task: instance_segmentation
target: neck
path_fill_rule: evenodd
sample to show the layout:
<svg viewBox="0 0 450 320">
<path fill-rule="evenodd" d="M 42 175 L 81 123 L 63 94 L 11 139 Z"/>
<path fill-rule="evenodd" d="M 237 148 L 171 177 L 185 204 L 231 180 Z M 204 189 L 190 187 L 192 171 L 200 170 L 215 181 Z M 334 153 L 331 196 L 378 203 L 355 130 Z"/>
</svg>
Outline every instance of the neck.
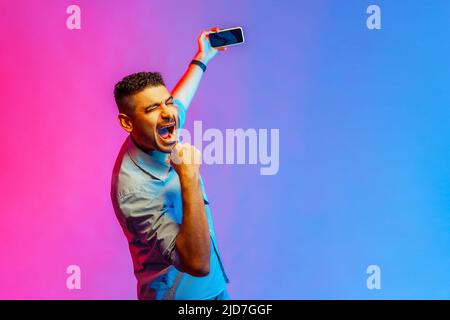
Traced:
<svg viewBox="0 0 450 320">
<path fill-rule="evenodd" d="M 134 144 L 140 149 L 144 152 L 148 154 L 157 160 L 165 163 L 169 156 L 169 154 L 164 152 L 158 151 L 159 150 L 145 148 L 138 144 L 131 134 L 130 133 L 130 137 Z"/>
</svg>

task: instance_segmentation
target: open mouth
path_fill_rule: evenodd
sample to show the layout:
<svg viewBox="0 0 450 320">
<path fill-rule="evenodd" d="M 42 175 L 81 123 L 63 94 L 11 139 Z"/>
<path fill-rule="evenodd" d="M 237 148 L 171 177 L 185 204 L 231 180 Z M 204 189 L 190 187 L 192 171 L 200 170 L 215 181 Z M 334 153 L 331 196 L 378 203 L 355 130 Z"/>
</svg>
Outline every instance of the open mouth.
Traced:
<svg viewBox="0 0 450 320">
<path fill-rule="evenodd" d="M 175 121 L 171 121 L 171 122 L 166 123 L 163 125 L 159 126 L 158 131 L 159 136 L 165 141 L 168 142 L 175 142 L 175 136 L 174 132 L 175 132 L 176 125 Z"/>
</svg>

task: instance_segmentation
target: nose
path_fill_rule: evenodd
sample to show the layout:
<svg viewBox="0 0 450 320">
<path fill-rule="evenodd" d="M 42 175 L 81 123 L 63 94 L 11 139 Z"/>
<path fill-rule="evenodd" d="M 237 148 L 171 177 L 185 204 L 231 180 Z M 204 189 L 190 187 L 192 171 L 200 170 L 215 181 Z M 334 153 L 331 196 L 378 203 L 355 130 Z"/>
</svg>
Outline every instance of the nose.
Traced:
<svg viewBox="0 0 450 320">
<path fill-rule="evenodd" d="M 163 103 L 162 106 L 160 115 L 162 119 L 169 120 L 175 119 L 175 114 L 173 110 L 174 109 L 169 107 Z"/>
</svg>

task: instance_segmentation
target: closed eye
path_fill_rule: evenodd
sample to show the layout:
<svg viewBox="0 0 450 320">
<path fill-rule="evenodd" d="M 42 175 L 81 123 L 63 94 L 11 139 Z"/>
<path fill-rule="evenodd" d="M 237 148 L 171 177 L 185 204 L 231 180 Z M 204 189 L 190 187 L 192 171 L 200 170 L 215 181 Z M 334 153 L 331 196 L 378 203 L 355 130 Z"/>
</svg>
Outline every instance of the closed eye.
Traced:
<svg viewBox="0 0 450 320">
<path fill-rule="evenodd" d="M 166 101 L 166 103 L 165 101 L 166 105 L 173 105 L 174 104 L 174 100 L 173 97 L 169 97 Z"/>
<path fill-rule="evenodd" d="M 156 109 L 160 106 L 159 104 L 155 104 L 150 106 L 149 105 L 146 109 L 145 107 L 145 112 L 148 113 Z M 174 105 L 174 99 L 171 95 L 165 102 L 165 105 Z"/>
<path fill-rule="evenodd" d="M 148 113 L 158 108 L 159 106 L 156 105 L 156 106 L 147 107 L 145 110 L 146 113 Z"/>
</svg>

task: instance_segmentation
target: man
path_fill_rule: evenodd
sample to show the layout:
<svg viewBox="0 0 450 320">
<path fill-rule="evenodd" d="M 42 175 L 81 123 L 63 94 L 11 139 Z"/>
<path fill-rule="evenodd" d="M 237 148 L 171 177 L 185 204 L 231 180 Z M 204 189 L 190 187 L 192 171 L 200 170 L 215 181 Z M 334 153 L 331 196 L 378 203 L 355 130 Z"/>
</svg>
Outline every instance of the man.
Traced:
<svg viewBox="0 0 450 320">
<path fill-rule="evenodd" d="M 202 32 L 198 39 L 198 51 L 188 69 L 170 94 L 159 73 L 142 72 L 129 75 L 116 84 L 114 93 L 119 112 L 118 118 L 121 125 L 129 134 L 117 158 L 112 177 L 111 196 L 116 215 L 128 240 L 137 282 L 138 298 L 158 300 L 165 299 L 229 299 L 226 286 L 229 281 L 225 273 L 216 240 L 212 218 L 203 183 L 199 172 L 200 152 L 190 145 L 177 143 L 177 129 L 183 126 L 186 112 L 197 89 L 207 64 L 216 54 L 219 49 L 212 48 L 208 39 L 208 34 L 218 30 L 214 28 L 209 31 Z"/>
</svg>

